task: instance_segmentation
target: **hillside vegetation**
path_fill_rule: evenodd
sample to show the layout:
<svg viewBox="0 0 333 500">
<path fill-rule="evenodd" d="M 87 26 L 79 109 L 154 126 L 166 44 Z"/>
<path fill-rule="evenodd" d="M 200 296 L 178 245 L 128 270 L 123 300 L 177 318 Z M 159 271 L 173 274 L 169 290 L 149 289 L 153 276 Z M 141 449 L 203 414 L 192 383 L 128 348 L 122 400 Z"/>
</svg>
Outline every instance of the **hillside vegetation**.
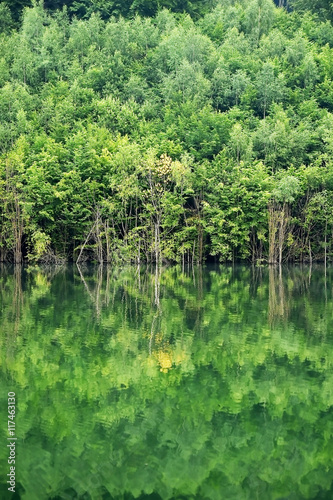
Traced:
<svg viewBox="0 0 333 500">
<path fill-rule="evenodd" d="M 276 6 L 271 0 L 173 2 L 104 2 L 83 0 L 79 2 L 47 2 L 30 6 L 28 2 L 20 1 L 0 4 L 0 261 L 23 261 L 95 260 L 99 262 L 189 262 L 249 260 L 255 262 L 271 262 L 326 260 L 332 257 L 333 207 L 333 33 L 330 4 L 296 0 L 288 9 Z"/>
</svg>

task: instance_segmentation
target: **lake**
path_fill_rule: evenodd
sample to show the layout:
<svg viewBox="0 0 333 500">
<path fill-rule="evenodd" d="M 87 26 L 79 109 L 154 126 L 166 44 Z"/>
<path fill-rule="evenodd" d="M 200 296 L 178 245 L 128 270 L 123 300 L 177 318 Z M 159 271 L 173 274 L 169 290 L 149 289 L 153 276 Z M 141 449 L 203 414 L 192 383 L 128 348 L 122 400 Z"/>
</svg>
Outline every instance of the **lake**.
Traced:
<svg viewBox="0 0 333 500">
<path fill-rule="evenodd" d="M 121 499 L 286 500 L 333 499 L 333 271 L 320 266 L 275 268 L 238 266 L 196 267 L 171 267 L 160 270 L 131 267 L 117 269 L 69 266 L 64 268 L 12 267 L 2 266 L 0 270 L 1 324 L 0 347 L 1 406 L 2 411 L 0 459 L 1 473 L 0 498 L 35 500 L 54 499 Z M 8 460 L 7 395 L 15 392 L 15 468 L 16 494 L 7 491 Z"/>
</svg>

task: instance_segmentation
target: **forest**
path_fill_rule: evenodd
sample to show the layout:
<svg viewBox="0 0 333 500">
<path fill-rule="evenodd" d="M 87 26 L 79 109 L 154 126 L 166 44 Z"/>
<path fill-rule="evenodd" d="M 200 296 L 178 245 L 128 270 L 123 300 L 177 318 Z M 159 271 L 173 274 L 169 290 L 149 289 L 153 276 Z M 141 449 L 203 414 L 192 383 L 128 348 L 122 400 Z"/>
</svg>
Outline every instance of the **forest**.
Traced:
<svg viewBox="0 0 333 500">
<path fill-rule="evenodd" d="M 16 0 L 0 3 L 0 261 L 7 262 L 52 263 L 94 261 L 100 263 L 189 263 L 246 261 L 258 264 L 269 263 L 328 261 L 333 257 L 333 46 L 332 7 L 329 1 L 214 0 L 118 1 L 91 0 L 43 2 Z"/>
</svg>

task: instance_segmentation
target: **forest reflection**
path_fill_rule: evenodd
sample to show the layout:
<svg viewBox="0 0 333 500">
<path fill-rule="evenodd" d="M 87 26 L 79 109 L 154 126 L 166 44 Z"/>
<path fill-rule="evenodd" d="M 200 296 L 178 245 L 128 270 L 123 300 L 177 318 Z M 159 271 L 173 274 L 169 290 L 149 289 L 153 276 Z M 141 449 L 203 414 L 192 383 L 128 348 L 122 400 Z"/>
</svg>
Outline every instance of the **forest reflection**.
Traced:
<svg viewBox="0 0 333 500">
<path fill-rule="evenodd" d="M 19 455 L 17 480 L 20 498 L 30 500 L 81 498 L 221 499 L 221 493 L 226 498 L 332 498 L 333 366 L 332 270 L 319 267 L 181 267 L 157 268 L 129 267 L 119 268 L 86 266 L 31 268 L 2 266 L 0 276 L 1 319 L 0 358 L 3 408 L 8 390 L 15 391 L 18 399 L 17 430 Z M 6 449 L 0 451 L 2 478 L 7 474 Z M 2 481 L 0 495 L 5 498 L 6 484 Z M 4 442 L 7 436 L 3 425 L 1 435 Z"/>
</svg>

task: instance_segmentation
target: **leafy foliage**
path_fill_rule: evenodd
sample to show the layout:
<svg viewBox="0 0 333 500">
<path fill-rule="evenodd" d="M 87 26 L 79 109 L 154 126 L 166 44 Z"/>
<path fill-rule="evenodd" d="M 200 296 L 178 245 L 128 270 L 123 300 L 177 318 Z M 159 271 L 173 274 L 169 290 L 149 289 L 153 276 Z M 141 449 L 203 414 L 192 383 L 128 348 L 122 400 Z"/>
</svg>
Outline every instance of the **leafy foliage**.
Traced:
<svg viewBox="0 0 333 500">
<path fill-rule="evenodd" d="M 333 30 L 330 22 L 308 12 L 299 14 L 298 5 L 292 12 L 267 0 L 254 0 L 250 2 L 169 2 L 156 4 L 152 2 L 59 2 L 25 5 L 20 26 L 15 27 L 22 4 L 11 4 L 12 15 L 7 4 L 1 4 L 0 19 L 0 171 L 1 201 L 0 240 L 1 260 L 13 261 L 50 259 L 149 262 L 157 261 L 196 262 L 212 259 L 223 261 L 241 259 L 270 260 L 279 230 L 280 261 L 332 258 L 332 220 L 312 209 L 317 199 L 326 200 L 324 210 L 329 211 L 332 188 L 333 69 L 332 62 Z M 172 166 L 168 176 L 158 180 L 155 174 L 162 160 Z M 9 167 L 19 151 L 19 165 L 9 175 Z M 15 192 L 16 208 L 10 207 L 7 200 L 10 192 Z M 8 226 L 21 220 L 18 234 Z"/>
</svg>

